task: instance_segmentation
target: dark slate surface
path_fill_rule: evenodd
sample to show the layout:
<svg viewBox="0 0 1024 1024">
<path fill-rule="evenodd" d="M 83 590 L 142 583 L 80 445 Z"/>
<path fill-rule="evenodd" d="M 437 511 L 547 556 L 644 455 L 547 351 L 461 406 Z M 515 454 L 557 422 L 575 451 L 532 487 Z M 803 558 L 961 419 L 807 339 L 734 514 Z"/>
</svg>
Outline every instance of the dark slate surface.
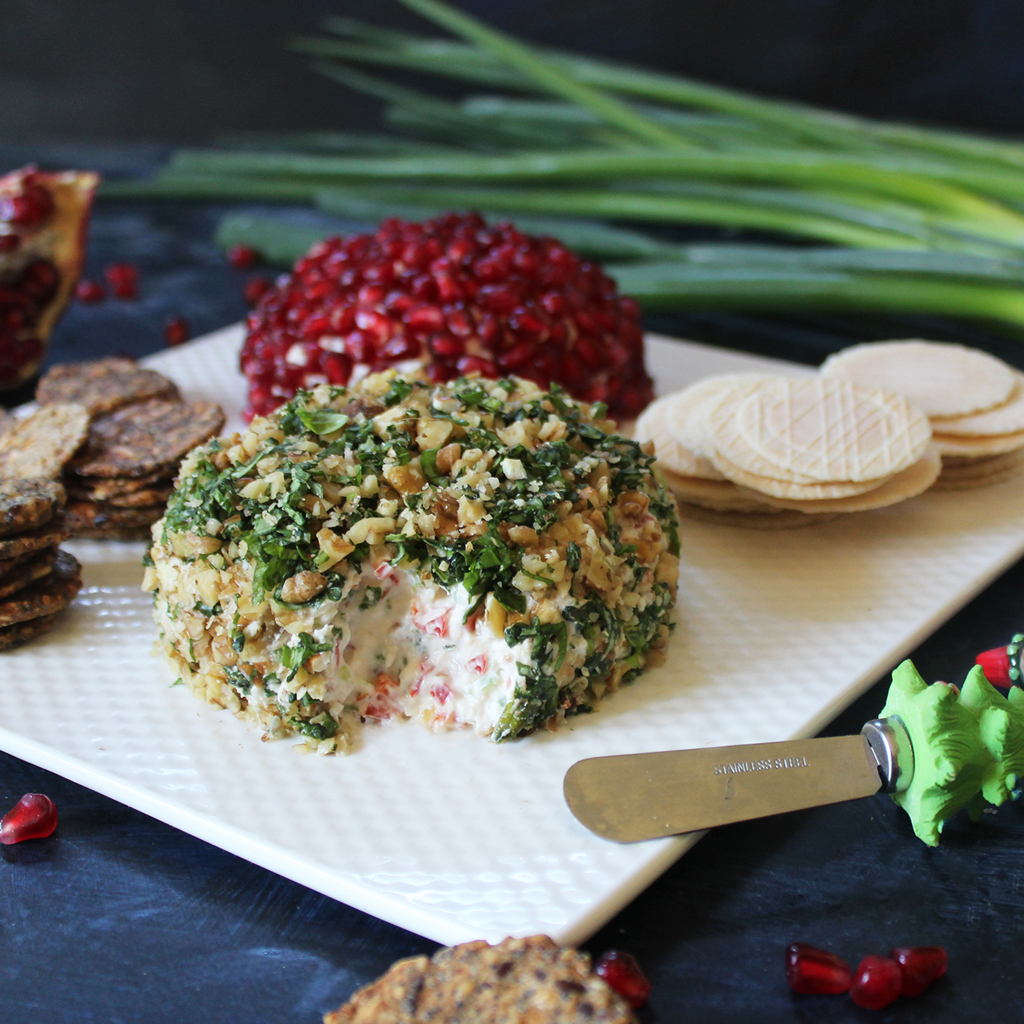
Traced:
<svg viewBox="0 0 1024 1024">
<path fill-rule="evenodd" d="M 886 797 L 720 829 L 701 842 L 585 945 L 596 954 L 614 946 L 634 952 L 654 983 L 644 1022 L 822 1022 L 999 1022 L 1019 1019 L 1024 990 L 1017 941 L 1024 912 L 1024 816 L 1014 804 L 976 824 L 956 819 L 935 851 L 915 840 L 905 817 Z M 312 1024 L 400 957 L 433 950 L 433 943 L 346 907 L 18 759 L 0 754 L 0 811 L 29 791 L 47 792 L 58 804 L 61 824 L 52 838 L 0 849 L 0 1021 L 10 1024 L 93 1021 Z M 93 221 L 87 274 L 115 261 L 137 261 L 142 280 L 140 301 L 73 307 L 55 334 L 51 360 L 81 359 L 116 352 L 146 353 L 161 347 L 163 317 L 183 314 L 197 334 L 238 320 L 246 309 L 239 291 L 247 275 L 228 267 L 209 241 L 219 208 L 173 204 L 100 205 Z M 795 997 L 787 990 L 782 969 L 783 949 L 794 939 L 829 947 L 852 962 L 899 944 L 942 944 L 950 950 L 950 973 L 923 996 L 875 1013 L 858 1009 L 844 997 Z M 812 362 L 853 338 L 929 333 L 985 345 L 1022 365 L 1021 350 L 962 324 L 823 319 L 796 321 L 706 315 L 652 322 L 659 330 Z M 1015 565 L 913 654 L 924 677 L 961 681 L 978 651 L 1004 642 L 1024 624 L 1024 566 Z M 130 168 L 149 164 L 154 150 L 65 150 L 53 159 Z M 883 706 L 884 680 L 832 724 L 831 733 L 854 732 Z M 0 149 L 4 166 L 14 166 L 25 153 Z M 0 686 L 13 684 L 0 665 Z"/>
</svg>

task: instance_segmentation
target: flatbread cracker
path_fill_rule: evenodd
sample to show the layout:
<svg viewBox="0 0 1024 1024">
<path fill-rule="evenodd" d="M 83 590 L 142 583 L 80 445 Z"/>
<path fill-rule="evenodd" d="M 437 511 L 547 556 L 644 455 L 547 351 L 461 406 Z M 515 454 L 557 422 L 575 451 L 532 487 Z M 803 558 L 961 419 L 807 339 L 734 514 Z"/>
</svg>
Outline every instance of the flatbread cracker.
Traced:
<svg viewBox="0 0 1024 1024">
<path fill-rule="evenodd" d="M 590 958 L 584 953 L 560 947 L 545 935 L 518 939 L 509 938 L 493 946 L 481 940 L 439 950 L 431 959 L 421 956 L 398 961 L 382 978 L 356 993 L 344 1006 L 324 1017 L 325 1024 L 496 1024 L 635 1024 L 636 1018 L 625 1001 L 591 970 Z"/>
<path fill-rule="evenodd" d="M 94 416 L 113 411 L 124 406 L 151 399 L 181 400 L 177 385 L 156 371 L 139 367 L 134 360 L 116 357 L 88 362 L 59 364 L 43 375 L 37 387 L 36 398 L 40 405 L 70 402 L 81 404 Z"/>
<path fill-rule="evenodd" d="M 68 606 L 82 587 L 81 567 L 77 560 L 68 552 L 60 550 L 51 569 L 44 578 L 5 600 L 0 602 L 0 627 L 52 614 Z"/>
<path fill-rule="evenodd" d="M 759 530 L 771 530 L 799 528 L 813 525 L 836 518 L 836 514 L 823 513 L 819 514 L 811 514 L 785 509 L 774 509 L 770 512 L 754 512 L 720 511 L 683 501 L 677 501 L 679 514 L 687 518 L 718 525 Z"/>
<path fill-rule="evenodd" d="M 864 481 L 847 481 L 812 483 L 796 483 L 785 480 L 778 480 L 746 472 L 717 453 L 714 460 L 728 480 L 742 487 L 765 495 L 797 501 L 838 499 L 868 492 L 880 486 L 891 477 L 885 477 Z"/>
<path fill-rule="evenodd" d="M 958 417 L 931 418 L 934 432 L 957 437 L 985 436 L 1014 433 L 1024 431 L 1024 375 L 1014 369 L 1015 386 L 1008 400 L 999 406 L 979 412 Z"/>
<path fill-rule="evenodd" d="M 824 377 L 852 380 L 870 386 L 882 387 L 904 396 L 929 416 L 943 417 L 960 416 L 995 407 L 1008 400 L 1015 384 L 1014 372 L 1006 363 L 984 352 L 953 343 L 909 339 L 900 341 L 870 342 L 849 347 L 828 357 L 819 370 Z"/>
<path fill-rule="evenodd" d="M 226 419 L 218 404 L 203 402 L 171 402 L 153 400 L 125 407 L 95 420 L 90 427 L 87 444 L 79 457 L 74 460 L 71 469 L 79 476 L 120 477 L 134 477 L 160 470 L 171 471 L 190 449 L 218 434 Z"/>
<path fill-rule="evenodd" d="M 169 485 L 163 488 L 154 488 L 144 489 L 123 494 L 113 494 L 106 499 L 105 504 L 117 508 L 136 508 L 160 505 L 165 505 L 174 489 Z M 93 496 L 91 492 L 80 489 L 69 487 L 69 495 L 73 500 L 82 501 L 94 501 Z"/>
<path fill-rule="evenodd" d="M 721 511 L 760 512 L 773 511 L 773 507 L 758 499 L 752 498 L 732 482 L 724 479 L 720 481 L 703 479 L 698 477 L 687 477 L 662 470 L 663 477 L 668 488 L 678 499 Z"/>
<path fill-rule="evenodd" d="M 66 498 L 63 486 L 55 480 L 39 479 L 0 478 L 0 538 L 33 530 L 49 521 Z"/>
<path fill-rule="evenodd" d="M 66 507 L 65 516 L 69 528 L 75 536 L 81 536 L 84 529 L 103 530 L 107 528 L 118 530 L 128 528 L 132 529 L 151 525 L 164 515 L 165 505 L 148 506 L 141 508 L 119 508 L 106 504 L 82 501 L 70 501 Z"/>
<path fill-rule="evenodd" d="M 6 538 L 0 538 L 0 560 L 8 560 L 50 547 L 54 547 L 71 535 L 63 512 L 58 512 L 51 520 L 37 529 Z"/>
<path fill-rule="evenodd" d="M 983 437 L 964 437 L 945 435 L 937 430 L 932 436 L 942 456 L 964 456 L 976 458 L 1008 453 L 1024 448 L 1024 431 L 1000 435 L 991 435 Z"/>
<path fill-rule="evenodd" d="M 51 548 L 28 556 L 22 564 L 15 570 L 0 578 L 0 599 L 10 596 L 49 574 L 55 561 L 59 549 Z"/>
<path fill-rule="evenodd" d="M 23 419 L 0 437 L 0 478 L 43 478 L 56 479 L 66 465 L 84 442 L 88 431 L 89 418 L 85 407 L 75 404 L 57 404 L 40 409 Z"/>
<path fill-rule="evenodd" d="M 706 457 L 684 445 L 669 427 L 668 414 L 670 406 L 677 396 L 670 396 L 651 403 L 637 420 L 634 435 L 635 440 L 642 444 L 648 441 L 653 442 L 656 456 L 662 468 L 684 476 L 720 479 L 721 475 Z"/>
<path fill-rule="evenodd" d="M 142 474 L 136 477 L 111 477 L 107 478 L 69 475 L 68 486 L 81 492 L 85 492 L 89 500 L 106 501 L 115 496 L 121 496 L 158 486 L 173 486 L 174 478 L 167 470 L 158 470 L 150 473 Z"/>
<path fill-rule="evenodd" d="M 0 628 L 0 651 L 13 649 L 26 643 L 48 631 L 55 623 L 58 614 L 54 613 L 23 621 Z"/>
</svg>

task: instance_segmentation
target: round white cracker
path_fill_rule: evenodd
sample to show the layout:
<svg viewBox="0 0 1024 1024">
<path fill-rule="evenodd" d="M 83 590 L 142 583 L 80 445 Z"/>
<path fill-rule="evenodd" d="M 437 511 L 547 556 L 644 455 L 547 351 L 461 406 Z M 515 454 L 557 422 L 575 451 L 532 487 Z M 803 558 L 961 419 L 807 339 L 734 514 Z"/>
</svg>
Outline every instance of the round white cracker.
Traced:
<svg viewBox="0 0 1024 1024">
<path fill-rule="evenodd" d="M 837 517 L 832 514 L 807 514 L 790 510 L 774 509 L 769 513 L 757 512 L 718 511 L 698 505 L 680 501 L 678 505 L 680 516 L 712 524 L 759 530 L 774 530 L 799 528 L 828 521 Z"/>
<path fill-rule="evenodd" d="M 726 511 L 774 511 L 774 509 L 763 501 L 743 495 L 735 484 L 726 480 L 708 480 L 703 478 L 682 476 L 663 469 L 662 472 L 667 486 L 678 499 L 714 509 Z"/>
<path fill-rule="evenodd" d="M 869 386 L 882 387 L 903 395 L 930 416 L 954 417 L 992 408 L 1006 402 L 1014 387 L 1014 372 L 1006 363 L 986 353 L 957 344 L 910 339 L 898 341 L 870 342 L 853 346 L 831 355 L 821 366 L 821 374 L 827 377 L 853 380 Z"/>
<path fill-rule="evenodd" d="M 654 442 L 656 456 L 663 469 L 685 476 L 719 480 L 724 479 L 707 458 L 686 446 L 670 429 L 668 422 L 669 403 L 677 396 L 673 395 L 657 400 L 649 405 L 637 420 L 634 435 L 635 440 L 641 443 L 648 441 Z"/>
<path fill-rule="evenodd" d="M 1012 452 L 1024 447 L 1024 430 L 1012 433 L 979 437 L 954 437 L 937 432 L 933 434 L 934 441 L 943 456 L 966 456 L 976 458 Z"/>
<path fill-rule="evenodd" d="M 864 481 L 841 481 L 814 483 L 795 483 L 785 480 L 779 480 L 750 473 L 730 463 L 722 456 L 716 453 L 715 461 L 727 478 L 745 490 L 792 501 L 831 500 L 858 495 L 873 490 L 889 480 L 892 476 Z"/>
<path fill-rule="evenodd" d="M 967 490 L 997 484 L 1018 477 L 1024 470 L 1024 462 L 983 476 L 968 477 L 948 476 L 943 472 L 933 485 L 933 490 Z"/>
<path fill-rule="evenodd" d="M 960 479 L 979 479 L 1013 470 L 1024 465 L 1024 449 L 1019 449 L 1008 453 L 969 460 L 953 461 L 943 458 L 942 477 L 947 480 Z"/>
<path fill-rule="evenodd" d="M 935 447 L 930 447 L 918 462 L 889 478 L 879 486 L 860 494 L 830 499 L 799 501 L 765 496 L 766 501 L 779 507 L 809 513 L 848 513 L 872 510 L 896 504 L 922 493 L 934 484 L 939 477 L 941 468 L 941 459 Z"/>
<path fill-rule="evenodd" d="M 759 386 L 740 402 L 721 402 L 708 415 L 709 440 L 714 448 L 713 463 L 728 475 L 716 456 L 754 476 L 800 483 L 864 482 L 888 477 L 915 463 L 923 454 L 932 436 L 927 417 L 902 397 L 880 388 L 869 388 L 850 381 L 817 377 L 803 380 L 777 378 Z"/>
<path fill-rule="evenodd" d="M 1024 374 L 1013 370 L 1015 385 L 1007 401 L 997 407 L 968 415 L 956 417 L 932 417 L 932 430 L 947 436 L 965 437 L 999 435 L 1024 431 Z"/>
</svg>

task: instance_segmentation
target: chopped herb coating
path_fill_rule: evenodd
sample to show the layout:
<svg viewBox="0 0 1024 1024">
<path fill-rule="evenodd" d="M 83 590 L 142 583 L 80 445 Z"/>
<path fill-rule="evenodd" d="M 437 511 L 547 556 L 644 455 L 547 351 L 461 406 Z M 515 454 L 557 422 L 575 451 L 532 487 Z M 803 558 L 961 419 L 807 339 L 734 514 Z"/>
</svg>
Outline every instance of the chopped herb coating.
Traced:
<svg viewBox="0 0 1024 1024">
<path fill-rule="evenodd" d="M 559 390 L 544 392 L 526 380 L 462 378 L 441 385 L 392 373 L 375 375 L 350 388 L 323 386 L 300 394 L 270 417 L 256 419 L 246 433 L 216 440 L 188 455 L 163 520 L 155 526 L 146 584 L 152 589 L 165 652 L 196 694 L 258 721 L 270 736 L 297 734 L 321 752 L 344 749 L 354 722 L 414 715 L 438 725 L 467 724 L 500 741 L 590 707 L 601 696 L 661 657 L 669 632 L 678 568 L 678 529 L 673 504 L 653 471 L 654 456 Z"/>
</svg>

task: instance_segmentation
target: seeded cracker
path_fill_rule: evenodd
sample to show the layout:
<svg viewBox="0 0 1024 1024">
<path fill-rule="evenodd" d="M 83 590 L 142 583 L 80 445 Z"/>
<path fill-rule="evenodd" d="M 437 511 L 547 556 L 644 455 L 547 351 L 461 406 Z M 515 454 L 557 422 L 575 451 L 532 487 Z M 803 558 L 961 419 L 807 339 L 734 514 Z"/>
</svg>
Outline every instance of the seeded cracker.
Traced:
<svg viewBox="0 0 1024 1024">
<path fill-rule="evenodd" d="M 88 414 L 85 408 L 76 404 L 59 404 L 42 408 L 19 422 L 0 437 L 0 478 L 56 478 L 85 440 L 88 429 Z"/>
<path fill-rule="evenodd" d="M 13 559 L 23 555 L 57 545 L 71 535 L 62 513 L 57 513 L 50 521 L 37 529 L 8 538 L 0 538 L 0 560 Z"/>
<path fill-rule="evenodd" d="M 159 488 L 151 488 L 119 494 L 111 495 L 102 503 L 115 508 L 140 508 L 164 505 L 172 492 L 172 487 L 169 482 L 166 486 Z M 76 501 L 96 502 L 92 492 L 69 486 L 69 496 Z"/>
<path fill-rule="evenodd" d="M 58 612 L 69 605 L 82 587 L 81 567 L 77 560 L 67 552 L 59 551 L 51 571 L 46 577 L 0 603 L 0 627 L 6 626 Z"/>
<path fill-rule="evenodd" d="M 41 579 L 50 573 L 58 553 L 57 548 L 50 548 L 29 556 L 12 572 L 0 578 L 0 599 L 6 598 L 24 589 L 31 584 Z"/>
<path fill-rule="evenodd" d="M 90 427 L 87 444 L 81 455 L 73 462 L 71 469 L 79 476 L 134 477 L 160 470 L 170 471 L 185 454 L 200 443 L 216 435 L 224 423 L 224 414 L 217 404 L 200 402 L 188 403 L 153 400 L 126 407 L 96 419 Z"/>
<path fill-rule="evenodd" d="M 74 476 L 69 487 L 78 492 L 73 495 L 84 500 L 108 501 L 112 498 L 126 495 L 158 486 L 172 486 L 173 480 L 168 471 L 158 470 L 153 472 L 133 477 L 86 477 Z"/>
<path fill-rule="evenodd" d="M 346 1005 L 324 1017 L 324 1024 L 514 1024 L 635 1024 L 636 1018 L 624 1000 L 593 972 L 588 955 L 560 947 L 544 935 L 506 940 L 494 946 L 480 940 L 437 951 L 432 958 L 418 957 L 400 961 L 381 979 L 357 993 Z"/>
<path fill-rule="evenodd" d="M 48 522 L 65 499 L 64 488 L 53 480 L 8 478 L 0 480 L 0 538 L 32 530 Z"/>
<path fill-rule="evenodd" d="M 53 625 L 57 617 L 57 614 L 48 614 L 0 628 L 0 651 L 12 649 L 29 641 L 48 631 Z"/>
<path fill-rule="evenodd" d="M 155 371 L 139 367 L 133 360 L 122 358 L 110 358 L 90 362 L 61 364 L 50 369 L 40 380 L 36 394 L 37 401 L 42 405 L 70 402 L 82 404 L 94 416 L 113 411 L 124 406 L 152 399 L 179 400 L 180 394 L 175 384 Z"/>
<path fill-rule="evenodd" d="M 101 503 L 73 501 L 66 506 L 65 513 L 68 525 L 74 535 L 80 535 L 83 529 L 93 529 L 102 530 L 106 528 L 119 529 L 145 527 L 157 521 L 164 514 L 164 505 L 160 504 L 141 508 L 131 508 L 123 509 Z"/>
</svg>

